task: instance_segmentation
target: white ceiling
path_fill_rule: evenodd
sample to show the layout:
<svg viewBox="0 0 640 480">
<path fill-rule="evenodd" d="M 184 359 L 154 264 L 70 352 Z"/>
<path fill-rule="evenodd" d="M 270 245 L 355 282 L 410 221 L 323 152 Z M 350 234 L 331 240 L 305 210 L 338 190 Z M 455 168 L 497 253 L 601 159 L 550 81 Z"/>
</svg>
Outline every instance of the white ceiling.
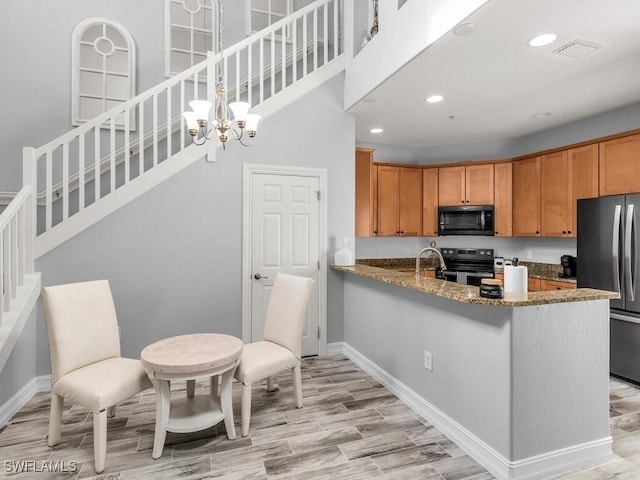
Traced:
<svg viewBox="0 0 640 480">
<path fill-rule="evenodd" d="M 640 101 L 640 0 L 490 0 L 465 20 L 475 26 L 471 34 L 462 37 L 449 32 L 351 109 L 356 116 L 357 141 L 419 147 L 515 138 L 564 124 Z M 600 44 L 600 49 L 580 59 L 565 57 L 551 52 L 575 39 Z M 558 37 L 551 45 L 535 48 L 528 46 L 528 39 L 545 32 L 554 32 Z M 423 99 L 432 94 L 444 95 L 444 100 L 437 104 L 427 104 Z M 371 134 L 369 130 L 375 127 L 384 128 L 383 134 Z M 539 119 L 532 116 L 542 112 L 551 113 L 549 117 Z"/>
</svg>

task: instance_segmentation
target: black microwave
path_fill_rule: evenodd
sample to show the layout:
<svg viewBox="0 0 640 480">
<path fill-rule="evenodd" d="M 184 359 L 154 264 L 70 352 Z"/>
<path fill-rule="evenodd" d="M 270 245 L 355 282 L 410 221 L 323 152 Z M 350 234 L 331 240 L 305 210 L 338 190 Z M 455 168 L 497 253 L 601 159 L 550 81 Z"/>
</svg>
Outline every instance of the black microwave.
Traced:
<svg viewBox="0 0 640 480">
<path fill-rule="evenodd" d="M 438 208 L 438 231 L 439 235 L 477 235 L 494 236 L 494 207 L 491 205 L 483 205 L 481 206 L 444 206 Z"/>
</svg>

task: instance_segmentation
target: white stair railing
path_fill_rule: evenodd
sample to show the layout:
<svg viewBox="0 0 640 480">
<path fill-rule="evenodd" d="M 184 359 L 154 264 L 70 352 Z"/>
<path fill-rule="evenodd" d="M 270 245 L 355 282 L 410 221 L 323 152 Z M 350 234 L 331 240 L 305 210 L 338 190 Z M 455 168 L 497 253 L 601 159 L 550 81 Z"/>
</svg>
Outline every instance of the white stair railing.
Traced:
<svg viewBox="0 0 640 480">
<path fill-rule="evenodd" d="M 8 206 L 0 215 L 0 327 L 4 327 L 4 316 L 14 308 L 13 303 L 17 297 L 19 288 L 23 286 L 25 281 L 25 275 L 33 273 L 32 234 L 33 219 L 31 218 L 33 197 L 30 185 L 25 185 Z"/>
<path fill-rule="evenodd" d="M 191 99 L 214 99 L 218 62 L 224 62 L 224 83 L 227 88 L 229 101 L 248 101 L 255 107 L 307 77 L 318 69 L 341 56 L 343 50 L 340 43 L 341 0 L 318 0 L 255 34 L 156 86 L 48 143 L 38 148 L 25 148 L 23 161 L 32 165 L 32 176 L 28 181 L 43 199 L 40 210 L 33 204 L 39 235 L 48 232 L 78 213 L 95 205 L 103 198 L 152 170 L 164 161 L 190 147 L 192 143 L 181 114 Z M 135 117 L 136 130 L 131 129 Z M 125 125 L 121 131 L 116 125 Z"/>
</svg>

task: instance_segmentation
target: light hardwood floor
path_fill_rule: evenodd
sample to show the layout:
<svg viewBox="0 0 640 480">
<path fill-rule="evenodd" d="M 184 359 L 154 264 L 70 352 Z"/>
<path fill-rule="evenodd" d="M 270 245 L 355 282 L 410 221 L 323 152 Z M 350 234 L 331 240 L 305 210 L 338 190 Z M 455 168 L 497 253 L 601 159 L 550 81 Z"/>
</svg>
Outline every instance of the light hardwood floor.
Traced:
<svg viewBox="0 0 640 480">
<path fill-rule="evenodd" d="M 309 479 L 352 480 L 364 479 L 487 480 L 495 478 L 468 456 L 457 446 L 344 356 L 306 358 L 303 363 L 303 379 L 304 409 L 294 409 L 290 375 L 278 378 L 279 391 L 271 393 L 254 386 L 250 436 L 231 441 L 227 439 L 223 423 L 208 430 L 191 434 L 168 434 L 162 458 L 151 459 L 155 413 L 155 395 L 149 390 L 118 406 L 116 416 L 109 420 L 107 461 L 104 473 L 96 477 L 93 469 L 92 415 L 77 405 L 65 404 L 61 443 L 52 449 L 46 445 L 49 405 L 49 394 L 37 394 L 0 432 L 0 477 L 23 479 L 182 479 L 189 480 L 215 478 L 223 480 L 268 479 L 305 480 Z M 563 475 L 562 480 L 640 479 L 640 388 L 611 378 L 611 432 L 614 439 L 614 458 L 605 464 Z M 234 412 L 239 426 L 240 388 L 234 383 Z M 185 395 L 185 384 L 173 384 L 172 395 Z M 206 393 L 209 387 L 203 382 L 198 384 L 197 392 Z M 21 466 L 26 472 L 16 473 L 21 460 L 32 461 Z M 41 472 L 46 468 L 53 468 L 67 472 Z"/>
</svg>

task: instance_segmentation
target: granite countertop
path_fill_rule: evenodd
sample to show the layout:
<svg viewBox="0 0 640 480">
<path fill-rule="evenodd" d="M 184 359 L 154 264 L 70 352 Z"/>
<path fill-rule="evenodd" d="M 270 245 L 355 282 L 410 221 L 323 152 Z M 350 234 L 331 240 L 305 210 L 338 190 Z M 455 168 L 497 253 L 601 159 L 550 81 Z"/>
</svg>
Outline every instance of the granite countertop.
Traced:
<svg viewBox="0 0 640 480">
<path fill-rule="evenodd" d="M 562 272 L 562 266 L 558 264 L 552 264 L 520 261 L 519 265 L 528 267 L 528 277 L 571 283 L 576 283 L 576 277 L 565 278 L 557 275 Z M 415 258 L 377 258 L 375 259 L 357 259 L 355 263 L 389 269 L 415 269 Z M 437 257 L 425 257 L 420 260 L 420 265 L 421 269 L 434 269 L 439 265 Z M 503 273 L 503 268 L 496 268 L 495 273 Z"/>
<path fill-rule="evenodd" d="M 606 291 L 586 288 L 535 292 L 530 292 L 523 294 L 505 294 L 503 299 L 494 299 L 479 297 L 479 287 L 423 277 L 418 277 L 414 274 L 398 271 L 406 266 L 395 264 L 389 262 L 386 268 L 359 263 L 354 266 L 347 267 L 331 265 L 331 269 L 360 276 L 438 296 L 458 301 L 463 303 L 512 307 L 539 305 L 619 298 L 617 293 Z M 415 259 L 412 266 L 415 270 Z"/>
</svg>

